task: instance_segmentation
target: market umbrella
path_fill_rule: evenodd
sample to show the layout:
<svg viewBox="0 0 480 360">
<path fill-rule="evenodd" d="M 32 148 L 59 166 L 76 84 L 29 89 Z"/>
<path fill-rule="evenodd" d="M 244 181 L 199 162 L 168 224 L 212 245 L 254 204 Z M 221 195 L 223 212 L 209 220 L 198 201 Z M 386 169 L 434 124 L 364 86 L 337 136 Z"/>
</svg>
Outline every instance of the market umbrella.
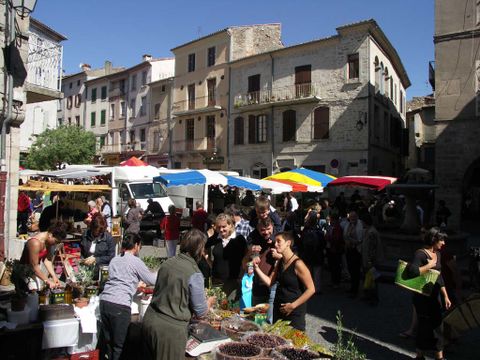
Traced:
<svg viewBox="0 0 480 360">
<path fill-rule="evenodd" d="M 134 156 L 120 163 L 121 166 L 147 166 L 148 164 Z"/>
<path fill-rule="evenodd" d="M 345 176 L 336 179 L 329 183 L 329 186 L 345 186 L 362 187 L 377 190 L 379 191 L 384 189 L 388 185 L 390 185 L 397 181 L 397 178 L 392 177 L 374 176 Z"/>
<path fill-rule="evenodd" d="M 256 184 L 261 187 L 261 189 L 269 190 L 272 194 L 279 194 L 293 191 L 292 186 L 288 184 L 285 184 L 280 182 L 268 180 L 252 178 L 243 177 L 239 176 L 234 176 L 237 178 L 244 179 L 244 180 L 249 182 L 250 183 Z"/>
<path fill-rule="evenodd" d="M 324 173 L 319 172 L 304 168 L 299 168 L 292 170 L 278 173 L 265 178 L 264 180 L 268 180 L 277 181 L 287 184 L 292 185 L 293 191 L 298 192 L 322 192 L 324 187 L 328 184 L 335 179 L 335 177 Z"/>
</svg>

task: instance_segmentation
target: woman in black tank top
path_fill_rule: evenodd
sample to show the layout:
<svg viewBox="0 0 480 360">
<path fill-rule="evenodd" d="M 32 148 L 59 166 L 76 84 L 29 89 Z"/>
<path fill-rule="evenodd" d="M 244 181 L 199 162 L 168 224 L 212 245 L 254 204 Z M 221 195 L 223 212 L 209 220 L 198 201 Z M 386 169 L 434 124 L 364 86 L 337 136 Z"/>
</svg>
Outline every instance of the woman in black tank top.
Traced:
<svg viewBox="0 0 480 360">
<path fill-rule="evenodd" d="M 282 255 L 282 259 L 277 262 L 274 270 L 270 276 L 265 275 L 256 264 L 255 270 L 260 279 L 269 286 L 277 281 L 278 285 L 274 302 L 273 317 L 274 322 L 280 319 L 285 320 L 289 320 L 291 326 L 299 330 L 305 331 L 305 319 L 307 300 L 315 293 L 315 289 L 311 275 L 305 263 L 293 252 L 292 247 L 294 243 L 294 236 L 289 232 L 280 232 L 275 237 L 275 251 Z"/>
</svg>

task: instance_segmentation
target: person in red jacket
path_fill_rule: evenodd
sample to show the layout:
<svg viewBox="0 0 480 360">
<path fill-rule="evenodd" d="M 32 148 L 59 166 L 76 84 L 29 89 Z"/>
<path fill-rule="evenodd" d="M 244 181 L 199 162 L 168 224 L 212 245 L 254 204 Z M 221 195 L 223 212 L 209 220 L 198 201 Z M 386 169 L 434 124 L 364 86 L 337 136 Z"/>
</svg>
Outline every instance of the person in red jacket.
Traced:
<svg viewBox="0 0 480 360">
<path fill-rule="evenodd" d="M 19 232 L 19 235 L 26 234 L 28 233 L 28 228 L 27 224 L 31 211 L 31 198 L 27 195 L 25 191 L 20 191 L 18 196 L 17 219 L 17 228 Z"/>
<path fill-rule="evenodd" d="M 173 257 L 176 253 L 176 249 L 178 242 L 180 234 L 180 220 L 176 213 L 176 209 L 174 205 L 170 205 L 168 209 L 169 215 L 163 218 L 160 225 L 160 228 L 164 235 L 166 245 L 167 255 L 169 257 Z"/>
<path fill-rule="evenodd" d="M 204 210 L 204 206 L 202 201 L 197 201 L 196 204 L 196 210 L 193 214 L 192 218 L 191 219 L 191 223 L 193 228 L 196 228 L 205 233 L 206 229 L 206 222 L 208 218 L 208 213 Z"/>
</svg>

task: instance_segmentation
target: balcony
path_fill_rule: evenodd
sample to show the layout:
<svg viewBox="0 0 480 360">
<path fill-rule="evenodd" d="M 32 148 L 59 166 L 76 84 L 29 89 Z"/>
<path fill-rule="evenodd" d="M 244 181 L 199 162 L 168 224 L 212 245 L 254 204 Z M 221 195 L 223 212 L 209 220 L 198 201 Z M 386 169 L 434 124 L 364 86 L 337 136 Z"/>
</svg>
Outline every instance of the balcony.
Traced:
<svg viewBox="0 0 480 360">
<path fill-rule="evenodd" d="M 145 140 L 144 142 L 134 141 L 133 143 L 123 144 L 112 144 L 104 145 L 100 148 L 98 149 L 97 153 L 100 152 L 104 154 L 111 153 L 120 153 L 134 151 L 146 151 L 147 149 L 147 143 Z"/>
<path fill-rule="evenodd" d="M 173 111 L 173 115 L 179 116 L 180 115 L 188 115 L 190 114 L 208 112 L 214 110 L 218 110 L 222 109 L 219 96 L 205 96 L 203 97 L 198 97 L 191 99 L 180 101 L 175 102 L 172 107 Z"/>
<path fill-rule="evenodd" d="M 311 83 L 306 84 L 301 84 L 284 87 L 280 87 L 269 90 L 264 90 L 236 95 L 234 99 L 234 108 L 254 108 L 270 106 L 274 104 L 280 104 L 284 105 L 287 104 L 302 103 L 314 100 L 315 101 L 320 100 L 319 93 L 319 87 Z"/>
<path fill-rule="evenodd" d="M 189 140 L 177 140 L 172 142 L 172 152 L 184 153 L 187 152 L 215 152 L 217 151 L 215 138 L 205 137 L 204 138 L 200 138 Z"/>
<path fill-rule="evenodd" d="M 41 37 L 35 33 L 31 32 L 29 34 L 28 46 L 27 75 L 25 88 L 27 95 L 27 103 L 33 103 L 54 100 L 63 98 L 61 91 L 60 81 L 61 77 L 62 50 L 62 46 L 57 43 Z"/>
<path fill-rule="evenodd" d="M 124 87 L 120 87 L 116 86 L 109 89 L 109 98 L 117 97 L 119 96 L 123 96 L 127 93 L 126 92 Z"/>
</svg>

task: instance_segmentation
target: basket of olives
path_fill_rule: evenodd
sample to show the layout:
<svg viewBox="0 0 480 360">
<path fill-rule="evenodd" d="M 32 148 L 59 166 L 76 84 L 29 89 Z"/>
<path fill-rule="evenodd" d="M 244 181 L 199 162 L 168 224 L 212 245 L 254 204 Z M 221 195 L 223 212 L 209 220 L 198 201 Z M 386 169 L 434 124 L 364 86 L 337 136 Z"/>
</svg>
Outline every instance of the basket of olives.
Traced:
<svg viewBox="0 0 480 360">
<path fill-rule="evenodd" d="M 221 345 L 217 347 L 215 357 L 216 360 L 233 360 L 254 359 L 258 359 L 261 355 L 262 351 L 259 347 L 243 342 L 230 342 Z"/>
<path fill-rule="evenodd" d="M 257 332 L 252 332 L 254 333 L 249 333 L 245 335 L 242 339 L 242 341 L 253 345 L 257 346 L 262 349 L 262 355 L 269 355 L 272 350 L 280 346 L 284 346 L 288 344 L 287 340 L 279 336 L 272 334 L 263 333 Z"/>
</svg>

